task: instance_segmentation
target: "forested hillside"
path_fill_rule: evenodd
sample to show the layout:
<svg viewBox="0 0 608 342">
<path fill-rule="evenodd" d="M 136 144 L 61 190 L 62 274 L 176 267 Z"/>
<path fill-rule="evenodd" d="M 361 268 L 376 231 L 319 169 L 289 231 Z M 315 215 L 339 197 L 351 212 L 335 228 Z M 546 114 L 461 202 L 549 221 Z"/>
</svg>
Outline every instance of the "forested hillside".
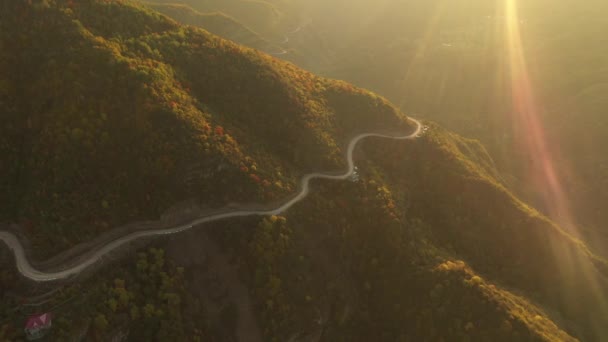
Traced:
<svg viewBox="0 0 608 342">
<path fill-rule="evenodd" d="M 606 81 L 606 51 L 602 36 L 606 29 L 606 3 L 596 0 L 577 5 L 567 0 L 549 1 L 543 0 L 519 1 L 496 0 L 488 1 L 448 0 L 412 1 L 381 0 L 370 6 L 368 0 L 296 1 L 276 1 L 273 6 L 282 14 L 282 23 L 262 35 L 277 42 L 293 27 L 301 28 L 282 48 L 289 52 L 281 57 L 320 74 L 345 80 L 377 92 L 392 101 L 403 111 L 416 113 L 423 118 L 434 120 L 461 134 L 479 139 L 488 149 L 509 187 L 546 214 L 575 230 L 598 253 L 605 254 L 608 238 L 605 227 L 608 218 L 601 206 L 607 199 L 605 154 L 600 146 L 605 145 L 606 129 L 602 91 Z M 564 194 L 569 198 L 569 215 L 554 213 L 543 194 L 547 185 L 530 176 L 538 166 L 530 161 L 538 158 L 520 144 L 521 135 L 529 134 L 516 119 L 522 109 L 516 108 L 511 75 L 514 54 L 520 54 L 527 66 L 528 78 L 535 95 L 534 110 L 551 150 L 551 157 Z M 190 0 L 190 5 L 231 13 L 227 7 L 202 1 Z M 229 1 L 231 5 L 246 10 L 245 2 Z M 513 27 L 517 29 L 521 37 L 510 37 Z M 178 21 L 186 21 L 183 17 L 167 12 Z M 509 44 L 520 39 L 518 48 Z M 255 12 L 258 19 L 265 18 L 261 12 Z M 514 6 L 515 11 L 509 14 L 509 6 Z M 230 32 L 224 36 L 233 39 Z"/>
<path fill-rule="evenodd" d="M 254 48 L 267 52 L 276 52 L 281 51 L 279 47 L 269 42 L 258 34 L 245 26 L 233 18 L 221 12 L 202 13 L 197 11 L 186 5 L 166 3 L 145 3 L 146 6 L 180 22 L 182 24 L 200 27 L 214 34 L 224 38 L 232 40 L 236 43 Z"/>
<path fill-rule="evenodd" d="M 282 11 L 287 3 L 283 0 L 272 1 L 260 0 L 187 0 L 178 2 L 161 0 L 151 0 L 152 3 L 174 3 L 185 4 L 197 11 L 205 13 L 216 12 L 220 12 L 233 18 L 250 29 L 266 36 L 274 36 L 279 26 L 286 18 L 289 14 Z"/>
<path fill-rule="evenodd" d="M 174 203 L 195 196 L 209 207 L 219 207 L 226 203 L 273 199 L 292 190 L 294 174 L 342 165 L 339 145 L 350 135 L 369 124 L 407 127 L 404 117 L 384 100 L 349 85 L 318 78 L 289 64 L 218 38 L 198 29 L 182 27 L 156 13 L 128 3 L 87 1 L 54 6 L 15 4 L 7 7 L 17 15 L 2 18 L 2 67 L 17 71 L 2 73 L 7 125 L 2 126 L 2 172 L 3 202 L 12 204 L 1 208 L 3 219 L 22 222 L 40 250 L 60 250 L 118 224 L 145 218 L 156 217 Z M 17 25 L 18 20 L 28 20 L 32 25 Z"/>
<path fill-rule="evenodd" d="M 315 72 L 349 81 L 377 92 L 392 101 L 402 110 L 439 122 L 446 127 L 466 136 L 477 138 L 487 147 L 509 187 L 558 221 L 541 194 L 547 185 L 529 177 L 535 161 L 540 158 L 525 150 L 518 140 L 530 133 L 515 119 L 521 109 L 515 105 L 517 88 L 512 85 L 513 56 L 518 54 L 526 64 L 535 106 L 533 115 L 537 116 L 551 151 L 555 169 L 571 207 L 571 219 L 582 237 L 598 253 L 605 254 L 608 244 L 606 211 L 601 208 L 608 195 L 605 145 L 607 133 L 604 90 L 608 67 L 603 34 L 607 29 L 608 3 L 595 0 L 579 3 L 566 0 L 550 1 L 545 0 L 513 1 L 502 0 L 480 1 L 457 0 L 405 1 L 386 0 L 378 1 L 370 8 L 365 0 L 356 1 L 295 1 L 314 22 L 314 30 L 329 43 L 334 52 L 331 59 L 315 68 Z M 521 46 L 515 47 L 510 44 L 519 39 Z M 514 28 L 521 37 L 512 37 Z"/>
<path fill-rule="evenodd" d="M 120 339 L 132 340 L 301 341 L 311 338 L 327 341 L 575 341 L 606 340 L 608 263 L 508 189 L 487 150 L 477 141 L 461 137 L 430 122 L 420 138 L 404 141 L 375 138 L 364 140 L 354 153 L 359 174 L 348 181 L 313 181 L 311 195 L 281 216 L 251 217 L 218 221 L 181 234 L 133 244 L 121 253 L 109 255 L 85 274 L 65 283 L 38 287 L 17 275 L 10 252 L 0 248 L 0 340 L 23 340 L 22 326 L 29 313 L 51 311 L 55 321 L 47 339 L 64 340 L 77 336 L 93 341 Z M 345 168 L 344 148 L 349 139 L 361 132 L 412 132 L 413 123 L 385 98 L 345 82 L 319 77 L 292 64 L 223 39 L 197 27 L 185 26 L 135 2 L 98 0 L 5 1 L 0 8 L 0 114 L 5 124 L 0 127 L 0 204 L 0 222 L 14 223 L 34 260 L 43 260 L 124 223 L 155 219 L 172 206 L 188 200 L 204 210 L 236 203 L 275 203 L 295 192 L 301 175 L 315 171 L 335 172 Z M 51 299 L 28 307 L 39 292 L 51 293 Z M 271 6 L 261 1 L 254 6 Z"/>
</svg>

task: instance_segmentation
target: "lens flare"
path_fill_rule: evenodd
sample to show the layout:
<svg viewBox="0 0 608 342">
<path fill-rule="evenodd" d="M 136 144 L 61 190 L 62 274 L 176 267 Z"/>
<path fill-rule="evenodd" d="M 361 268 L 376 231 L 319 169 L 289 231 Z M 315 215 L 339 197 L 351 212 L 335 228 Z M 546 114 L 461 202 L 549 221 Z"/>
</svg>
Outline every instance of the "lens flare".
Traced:
<svg viewBox="0 0 608 342">
<path fill-rule="evenodd" d="M 555 166 L 554 159 L 556 152 L 550 149 L 556 146 L 548 141 L 540 116 L 543 109 L 538 103 L 532 87 L 532 82 L 528 71 L 520 29 L 521 21 L 518 15 L 517 0 L 506 0 L 505 25 L 512 100 L 512 118 L 515 131 L 515 137 L 520 149 L 530 160 L 528 167 L 529 175 L 535 190 L 540 195 L 548 215 L 570 233 L 578 237 L 579 235 L 576 229 L 566 194 Z"/>
<path fill-rule="evenodd" d="M 416 88 L 427 89 L 431 83 L 429 77 L 422 78 L 416 74 L 417 70 L 426 70 L 426 55 L 437 35 L 439 35 L 439 22 L 444 14 L 444 7 L 441 3 L 436 6 L 427 22 L 421 38 L 418 43 L 418 45 L 402 76 L 400 82 L 406 88 L 414 83 Z M 446 90 L 442 88 L 437 90 L 435 95 L 437 98 L 441 98 Z M 399 103 L 399 108 L 404 108 L 408 98 L 402 97 Z M 443 76 L 443 83 L 445 83 L 445 76 Z"/>
<path fill-rule="evenodd" d="M 514 139 L 522 155 L 529 160 L 527 172 L 535 191 L 540 194 L 548 215 L 557 223 L 576 235 L 566 195 L 555 168 L 553 157 L 553 152 L 550 148 L 551 144 L 547 140 L 545 131 L 540 116 L 542 112 L 542 108 L 537 102 L 526 60 L 520 25 L 517 0 L 505 0 L 505 25 L 508 71 L 510 83 L 512 103 L 510 118 L 514 132 Z"/>
<path fill-rule="evenodd" d="M 560 174 L 556 168 L 555 157 L 558 152 L 557 145 L 548 140 L 541 118 L 544 109 L 538 102 L 538 97 L 535 95 L 522 41 L 521 22 L 518 13 L 518 0 L 505 0 L 505 29 L 508 64 L 512 101 L 512 111 L 511 118 L 514 130 L 514 138 L 518 143 L 522 153 L 529 158 L 530 162 L 527 169 L 533 188 L 540 196 L 547 215 L 567 232 L 576 238 L 580 238 L 570 207 L 567 195 L 560 178 Z M 608 307 L 607 294 L 602 291 L 602 280 L 598 278 L 597 271 L 587 259 L 569 249 L 554 245 L 553 249 L 556 262 L 560 262 L 560 272 L 568 279 L 568 275 L 575 274 L 582 274 L 584 279 L 571 279 L 573 284 L 580 281 L 588 283 L 602 316 L 608 317 Z M 575 305 L 570 297 L 571 291 L 576 291 L 577 287 L 571 284 L 558 284 L 562 287 L 560 293 L 563 301 Z M 594 323 L 598 332 L 604 331 L 600 323 Z M 552 243 L 549 238 L 547 243 Z"/>
</svg>

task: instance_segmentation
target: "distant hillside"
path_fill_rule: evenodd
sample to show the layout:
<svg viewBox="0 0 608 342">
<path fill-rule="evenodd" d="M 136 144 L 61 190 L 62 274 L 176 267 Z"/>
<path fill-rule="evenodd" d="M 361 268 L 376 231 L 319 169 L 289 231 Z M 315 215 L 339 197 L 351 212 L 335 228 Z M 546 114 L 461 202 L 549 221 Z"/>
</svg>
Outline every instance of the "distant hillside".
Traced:
<svg viewBox="0 0 608 342">
<path fill-rule="evenodd" d="M 460 340 L 601 341 L 606 339 L 608 263 L 507 190 L 483 145 L 428 123 L 428 130 L 417 140 L 403 141 L 369 138 L 355 152 L 359 179 L 313 182 L 311 195 L 281 217 L 252 217 L 216 222 L 201 229 L 155 241 L 155 248 L 128 251 L 107 257 L 90 281 L 77 278 L 36 310 L 55 310 L 57 314 L 50 340 L 83 335 L 88 340 L 110 340 L 118 336 L 134 340 L 235 340 L 244 299 L 252 303 L 249 323 L 260 329 L 261 340 L 278 341 L 314 338 L 331 341 Z M 0 221 L 16 222 L 38 261 L 121 224 L 146 219 L 154 219 L 171 206 L 192 198 L 201 207 L 219 208 L 231 203 L 268 203 L 292 194 L 302 173 L 344 169 L 343 147 L 356 132 L 412 131 L 407 117 L 382 97 L 344 82 L 321 78 L 281 60 L 225 40 L 196 27 L 187 27 L 143 6 L 125 1 L 90 0 L 77 2 L 57 1 L 4 3 L 0 16 L 0 114 L 5 124 L 0 127 L 0 203 Z M 0 281 L 0 339 L 22 339 L 23 304 L 14 293 L 37 290 L 16 276 L 8 253 L 2 247 Z M 193 261 L 190 268 L 181 268 L 176 259 Z M 209 244 L 218 244 L 218 251 L 210 252 Z"/>
<path fill-rule="evenodd" d="M 238 22 L 242 23 L 254 31 L 265 35 L 272 36 L 283 19 L 284 13 L 276 6 L 282 4 L 275 4 L 270 1 L 260 0 L 186 0 L 182 1 L 171 1 L 174 3 L 184 4 L 198 11 L 206 13 L 215 12 L 221 12 L 231 17 L 236 18 Z M 149 2 L 162 3 L 167 3 L 167 0 L 153 0 Z"/>
<path fill-rule="evenodd" d="M 183 24 L 195 26 L 205 29 L 211 33 L 249 47 L 252 47 L 267 52 L 280 52 L 281 48 L 270 43 L 259 35 L 232 18 L 220 12 L 201 13 L 188 6 L 179 4 L 145 3 L 146 6 L 170 17 Z"/>
<path fill-rule="evenodd" d="M 587 239 L 597 252 L 608 257 L 608 214 L 603 205 L 608 199 L 608 155 L 604 152 L 608 137 L 608 123 L 606 115 L 606 85 L 608 81 L 608 48 L 604 43 L 608 23 L 605 19 L 608 12 L 608 2 L 593 0 L 579 6 L 570 6 L 566 3 L 556 6 L 553 15 L 539 17 L 531 22 L 527 30 L 534 39 L 528 39 L 527 44 L 535 44 L 537 39 L 543 43 L 538 45 L 532 62 L 540 67 L 533 69 L 533 74 L 546 111 L 543 117 L 551 137 L 557 141 L 564 137 L 568 138 L 558 145 L 561 151 L 559 165 L 574 211 Z M 532 14 L 541 13 L 547 2 L 543 0 L 538 0 L 526 6 L 526 10 Z"/>
</svg>

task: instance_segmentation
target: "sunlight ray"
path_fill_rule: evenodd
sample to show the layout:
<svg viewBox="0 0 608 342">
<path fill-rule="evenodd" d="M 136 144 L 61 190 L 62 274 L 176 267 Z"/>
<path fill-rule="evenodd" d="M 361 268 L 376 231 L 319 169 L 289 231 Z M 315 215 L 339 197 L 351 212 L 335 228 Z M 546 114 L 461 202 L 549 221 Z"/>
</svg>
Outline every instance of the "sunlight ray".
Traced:
<svg viewBox="0 0 608 342">
<path fill-rule="evenodd" d="M 513 105 L 512 110 L 513 126 L 518 128 L 516 141 L 521 141 L 523 151 L 532 161 L 529 166 L 531 179 L 536 184 L 549 215 L 553 219 L 572 234 L 578 236 L 565 192 L 554 162 L 554 153 L 551 149 L 551 144 L 547 139 L 544 127 L 540 117 L 543 109 L 538 103 L 533 88 L 524 51 L 516 0 L 507 0 L 505 14 L 508 51 L 508 61 L 510 69 L 510 81 Z"/>
<path fill-rule="evenodd" d="M 525 156 L 529 158 L 528 173 L 535 191 L 539 192 L 545 208 L 549 217 L 570 234 L 577 238 L 581 235 L 577 229 L 570 206 L 560 175 L 555 165 L 556 145 L 548 140 L 541 117 L 543 106 L 538 103 L 538 98 L 534 92 L 533 84 L 526 59 L 521 29 L 521 21 L 518 14 L 518 0 L 505 0 L 505 29 L 512 101 L 512 112 L 511 116 L 515 139 Z M 586 279 L 571 279 L 573 284 L 560 284 L 563 302 L 570 301 L 569 295 L 576 282 L 583 281 L 589 283 L 603 315 L 607 317 L 608 305 L 606 294 L 602 292 L 602 279 L 598 279 L 595 274 L 594 266 L 576 256 L 571 250 L 565 250 L 557 246 L 553 246 L 555 260 L 560 263 L 560 271 L 565 275 L 571 274 L 572 270 L 576 269 L 583 272 Z M 595 329 L 604 329 L 599 326 Z"/>
<path fill-rule="evenodd" d="M 439 3 L 434 10 L 432 15 L 428 20 L 427 26 L 417 48 L 412 57 L 404 72 L 401 80 L 401 84 L 407 86 L 411 85 L 416 76 L 415 75 L 416 71 L 425 69 L 425 57 L 435 39 L 434 39 L 439 33 L 439 23 L 444 14 L 444 7 L 443 3 Z M 405 96 L 398 104 L 398 108 L 403 108 L 406 103 L 407 99 Z M 417 86 L 426 86 L 425 84 Z"/>
</svg>

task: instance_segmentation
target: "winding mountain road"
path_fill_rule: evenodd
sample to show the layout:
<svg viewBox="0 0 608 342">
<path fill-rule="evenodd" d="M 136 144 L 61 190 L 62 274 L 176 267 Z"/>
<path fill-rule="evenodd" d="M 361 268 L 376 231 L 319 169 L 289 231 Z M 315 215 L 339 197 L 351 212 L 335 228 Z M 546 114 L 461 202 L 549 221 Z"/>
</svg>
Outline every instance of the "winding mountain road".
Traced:
<svg viewBox="0 0 608 342">
<path fill-rule="evenodd" d="M 109 253 L 126 244 L 135 240 L 147 237 L 175 234 L 191 229 L 200 224 L 229 218 L 249 216 L 265 216 L 278 215 L 285 212 L 294 205 L 304 199 L 310 193 L 310 182 L 314 179 L 345 180 L 352 176 L 355 170 L 353 158 L 353 152 L 358 142 L 369 137 L 376 137 L 399 140 L 415 139 L 423 132 L 422 124 L 417 120 L 410 118 L 408 119 L 415 124 L 415 131 L 404 135 L 390 135 L 375 133 L 365 133 L 357 135 L 349 142 L 346 153 L 348 168 L 342 175 L 330 175 L 322 173 L 305 174 L 301 180 L 299 192 L 275 209 L 269 210 L 234 210 L 218 214 L 198 218 L 188 223 L 165 229 L 137 231 L 118 238 L 106 244 L 74 265 L 58 271 L 46 272 L 35 269 L 27 258 L 23 246 L 15 235 L 6 231 L 0 231 L 0 238 L 14 254 L 17 270 L 25 277 L 36 282 L 45 282 L 63 280 L 76 275 L 95 264 Z"/>
<path fill-rule="evenodd" d="M 307 26 L 313 21 L 311 20 L 310 20 L 305 23 L 301 25 L 300 25 L 295 29 L 291 31 L 284 34 L 283 36 L 283 40 L 278 44 L 282 45 L 287 44 L 290 40 L 289 35 L 291 35 L 297 33 L 302 29 Z M 280 52 L 269 52 L 270 55 L 275 55 L 275 56 L 288 54 L 290 52 L 284 49 L 282 47 Z"/>
</svg>

